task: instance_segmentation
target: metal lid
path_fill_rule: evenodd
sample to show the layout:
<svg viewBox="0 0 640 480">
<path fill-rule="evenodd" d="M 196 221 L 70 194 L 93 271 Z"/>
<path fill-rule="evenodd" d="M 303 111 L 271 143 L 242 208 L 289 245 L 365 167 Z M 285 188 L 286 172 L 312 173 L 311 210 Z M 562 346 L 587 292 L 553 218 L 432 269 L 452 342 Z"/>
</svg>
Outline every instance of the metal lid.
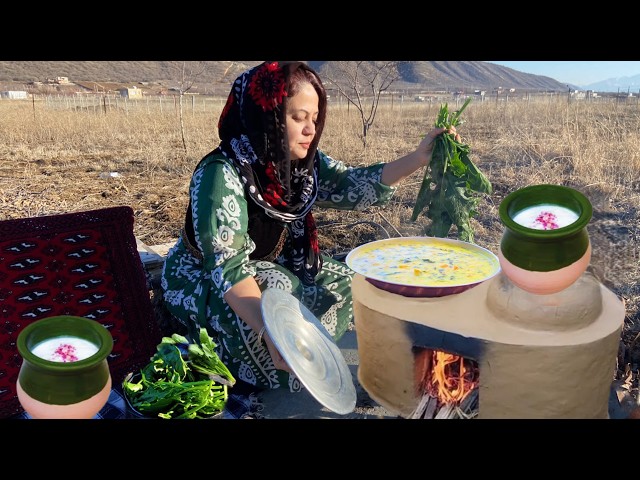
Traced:
<svg viewBox="0 0 640 480">
<path fill-rule="evenodd" d="M 267 288 L 262 294 L 261 307 L 266 331 L 286 362 L 312 396 L 325 407 L 339 414 L 347 414 L 354 410 L 356 402 L 356 393 L 351 373 L 341 352 L 326 329 L 314 315 L 297 299 L 289 293 L 277 288 Z"/>
</svg>

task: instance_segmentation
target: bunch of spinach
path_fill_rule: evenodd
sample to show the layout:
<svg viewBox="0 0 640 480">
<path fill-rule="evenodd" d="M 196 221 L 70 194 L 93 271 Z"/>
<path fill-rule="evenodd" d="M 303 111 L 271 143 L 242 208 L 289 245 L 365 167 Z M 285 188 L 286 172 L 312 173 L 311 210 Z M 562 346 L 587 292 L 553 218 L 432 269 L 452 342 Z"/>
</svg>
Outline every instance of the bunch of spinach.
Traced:
<svg viewBox="0 0 640 480">
<path fill-rule="evenodd" d="M 475 236 L 469 219 L 477 214 L 478 193 L 492 194 L 492 187 L 489 181 L 469 158 L 470 148 L 467 144 L 456 140 L 454 134 L 445 132 L 437 137 L 434 141 L 431 161 L 425 172 L 410 221 L 415 222 L 421 213 L 426 210 L 425 216 L 432 221 L 425 229 L 425 235 L 436 237 L 447 237 L 452 226 L 457 225 L 457 239 L 473 243 Z M 471 100 L 469 97 L 458 111 L 450 112 L 446 103 L 441 106 L 434 126 L 448 128 L 462 124 L 460 116 Z"/>
<path fill-rule="evenodd" d="M 186 337 L 178 334 L 163 338 L 150 362 L 140 370 L 140 380 L 135 382 L 130 374 L 123 382 L 123 390 L 132 407 L 144 415 L 168 419 L 173 418 L 205 418 L 210 417 L 222 411 L 228 398 L 228 387 L 235 385 L 235 379 L 215 352 L 216 344 L 202 327 L 198 343 L 189 343 Z"/>
</svg>

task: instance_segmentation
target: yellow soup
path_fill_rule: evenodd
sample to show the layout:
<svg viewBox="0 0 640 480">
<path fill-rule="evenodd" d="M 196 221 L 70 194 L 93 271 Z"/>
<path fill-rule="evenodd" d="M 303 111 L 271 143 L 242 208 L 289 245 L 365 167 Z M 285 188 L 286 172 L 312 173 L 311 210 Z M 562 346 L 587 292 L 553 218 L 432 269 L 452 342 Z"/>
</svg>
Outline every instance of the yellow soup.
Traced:
<svg viewBox="0 0 640 480">
<path fill-rule="evenodd" d="M 375 242 L 358 247 L 347 259 L 347 264 L 355 271 L 369 278 L 382 281 L 404 285 L 419 286 L 452 286 L 470 284 L 485 280 L 498 272 L 500 268 L 498 258 L 487 250 L 464 242 L 455 242 L 427 237 L 409 238 Z"/>
</svg>

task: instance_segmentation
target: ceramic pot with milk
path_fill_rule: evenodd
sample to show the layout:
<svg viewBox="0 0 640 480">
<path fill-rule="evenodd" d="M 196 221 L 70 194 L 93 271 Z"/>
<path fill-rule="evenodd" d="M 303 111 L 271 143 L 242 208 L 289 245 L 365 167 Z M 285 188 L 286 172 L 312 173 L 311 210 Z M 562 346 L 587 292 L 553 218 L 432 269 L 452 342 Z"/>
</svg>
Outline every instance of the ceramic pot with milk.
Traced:
<svg viewBox="0 0 640 480">
<path fill-rule="evenodd" d="M 113 348 L 113 339 L 106 327 L 96 321 L 87 318 L 67 315 L 61 315 L 40 319 L 30 324 L 20 331 L 17 340 L 17 348 L 23 360 L 19 373 L 17 384 L 17 396 L 22 406 L 32 419 L 91 419 L 105 406 L 111 392 L 112 381 L 107 359 Z"/>
<path fill-rule="evenodd" d="M 531 293 L 538 294 L 552 294 L 565 289 L 575 282 L 585 271 L 591 261 L 591 245 L 587 229 L 587 225 L 592 215 L 592 205 L 584 194 L 574 189 L 565 186 L 549 184 L 540 184 L 522 188 L 507 195 L 501 203 L 499 209 L 499 215 L 504 228 L 498 255 L 503 273 L 517 286 Z"/>
</svg>

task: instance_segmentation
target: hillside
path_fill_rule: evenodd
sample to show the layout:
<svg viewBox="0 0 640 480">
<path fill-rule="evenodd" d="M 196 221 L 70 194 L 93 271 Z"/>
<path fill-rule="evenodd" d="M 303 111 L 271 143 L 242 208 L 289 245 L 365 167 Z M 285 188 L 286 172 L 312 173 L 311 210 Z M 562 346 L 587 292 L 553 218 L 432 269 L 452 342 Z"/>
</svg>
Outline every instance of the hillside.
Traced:
<svg viewBox="0 0 640 480">
<path fill-rule="evenodd" d="M 462 88 L 479 88 L 490 90 L 496 87 L 513 88 L 524 90 L 536 90 L 565 91 L 567 86 L 549 77 L 524 73 L 502 66 L 486 62 L 474 61 L 465 62 L 457 61 L 452 62 L 412 62 L 407 64 L 407 72 L 404 77 L 415 78 L 418 83 L 444 83 L 458 85 Z"/>
<path fill-rule="evenodd" d="M 58 77 L 67 77 L 71 83 L 87 82 L 138 83 L 169 88 L 177 86 L 182 75 L 182 62 L 160 61 L 0 61 L 0 89 L 16 89 L 21 84 L 46 81 Z M 524 73 L 505 67 L 487 62 L 473 61 L 413 61 L 402 63 L 399 68 L 399 85 L 434 90 L 461 90 L 480 89 L 489 91 L 498 87 L 526 90 L 565 91 L 566 85 L 548 77 Z M 187 68 L 200 69 L 201 65 L 206 68 L 196 78 L 193 91 L 205 94 L 226 94 L 230 83 L 242 71 L 260 61 L 213 61 L 209 62 L 187 62 Z M 330 71 L 334 62 L 308 62 L 320 72 Z"/>
</svg>

